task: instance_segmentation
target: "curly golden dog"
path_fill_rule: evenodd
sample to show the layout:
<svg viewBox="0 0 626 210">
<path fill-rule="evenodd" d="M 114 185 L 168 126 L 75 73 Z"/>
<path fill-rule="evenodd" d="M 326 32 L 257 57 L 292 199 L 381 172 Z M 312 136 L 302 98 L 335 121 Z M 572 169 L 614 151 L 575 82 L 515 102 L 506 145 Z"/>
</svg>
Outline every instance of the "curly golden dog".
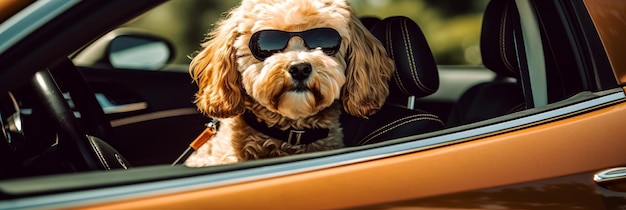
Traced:
<svg viewBox="0 0 626 210">
<path fill-rule="evenodd" d="M 394 71 L 393 62 L 387 55 L 382 45 L 362 24 L 345 1 L 331 0 L 244 0 L 218 21 L 215 29 L 209 33 L 201 49 L 191 62 L 190 71 L 199 88 L 195 103 L 201 112 L 220 121 L 221 125 L 216 135 L 185 160 L 185 165 L 194 167 L 214 165 L 341 148 L 343 135 L 339 119 L 342 107 L 348 114 L 361 117 L 366 117 L 378 111 L 383 104 L 389 92 L 387 83 Z"/>
</svg>

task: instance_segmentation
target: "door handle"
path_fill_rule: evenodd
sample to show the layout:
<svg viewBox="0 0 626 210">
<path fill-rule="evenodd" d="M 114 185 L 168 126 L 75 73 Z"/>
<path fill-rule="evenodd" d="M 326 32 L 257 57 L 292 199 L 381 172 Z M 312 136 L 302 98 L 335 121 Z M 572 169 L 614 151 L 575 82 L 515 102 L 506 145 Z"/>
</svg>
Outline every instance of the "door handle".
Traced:
<svg viewBox="0 0 626 210">
<path fill-rule="evenodd" d="M 605 170 L 599 172 L 594 175 L 593 180 L 599 185 L 607 189 L 618 192 L 626 192 L 626 167 L 616 167 L 618 168 L 613 168 Z"/>
<path fill-rule="evenodd" d="M 137 102 L 125 104 L 115 104 L 108 99 L 104 94 L 100 93 L 96 93 L 95 95 L 97 100 L 101 106 L 105 114 L 115 114 L 143 110 L 148 108 L 148 103 L 146 102 Z"/>
</svg>

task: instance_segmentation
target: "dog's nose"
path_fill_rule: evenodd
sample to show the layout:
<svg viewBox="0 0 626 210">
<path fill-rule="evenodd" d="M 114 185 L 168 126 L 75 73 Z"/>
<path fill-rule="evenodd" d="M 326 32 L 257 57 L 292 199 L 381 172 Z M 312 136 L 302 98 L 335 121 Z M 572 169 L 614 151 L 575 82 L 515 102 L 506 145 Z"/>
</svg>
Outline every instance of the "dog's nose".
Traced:
<svg viewBox="0 0 626 210">
<path fill-rule="evenodd" d="M 295 64 L 290 66 L 288 70 L 291 75 L 295 80 L 302 81 L 306 80 L 309 76 L 312 70 L 312 68 L 310 64 L 308 63 L 298 63 L 300 64 Z"/>
</svg>

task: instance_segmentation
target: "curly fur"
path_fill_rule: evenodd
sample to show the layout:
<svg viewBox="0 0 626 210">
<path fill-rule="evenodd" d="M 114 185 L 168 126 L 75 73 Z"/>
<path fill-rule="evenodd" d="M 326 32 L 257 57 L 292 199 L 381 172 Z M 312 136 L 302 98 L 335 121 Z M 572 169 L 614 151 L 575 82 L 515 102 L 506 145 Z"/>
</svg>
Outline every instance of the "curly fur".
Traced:
<svg viewBox="0 0 626 210">
<path fill-rule="evenodd" d="M 345 1 L 327 0 L 244 0 L 217 23 L 217 27 L 208 34 L 206 41 L 201 44 L 202 48 L 193 59 L 190 66 L 190 74 L 199 87 L 195 103 L 200 111 L 211 117 L 220 119 L 222 125 L 217 135 L 192 155 L 184 164 L 190 166 L 204 166 L 333 149 L 343 147 L 339 116 L 342 108 L 351 115 L 365 117 L 375 113 L 383 104 L 389 92 L 387 83 L 393 72 L 393 63 L 378 40 L 361 24 Z M 338 31 L 343 41 L 337 55 L 329 56 L 318 50 L 308 50 L 299 36 L 290 39 L 286 49 L 261 61 L 252 56 L 248 43 L 253 33 L 261 30 L 274 29 L 286 31 L 301 31 L 328 26 Z M 325 128 L 331 129 L 329 136 L 306 145 L 292 145 L 282 140 L 270 138 L 248 126 L 240 116 L 247 110 L 253 112 L 259 121 L 280 129 Z M 310 63 L 313 70 L 304 84 L 308 91 L 289 91 L 296 83 L 287 70 L 290 66 L 299 63 Z"/>
</svg>

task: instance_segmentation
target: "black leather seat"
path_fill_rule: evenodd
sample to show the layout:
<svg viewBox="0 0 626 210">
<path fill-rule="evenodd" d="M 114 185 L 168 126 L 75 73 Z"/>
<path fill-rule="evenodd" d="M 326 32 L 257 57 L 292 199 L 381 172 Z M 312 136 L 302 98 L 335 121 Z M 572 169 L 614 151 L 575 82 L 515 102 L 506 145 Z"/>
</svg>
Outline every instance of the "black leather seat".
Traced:
<svg viewBox="0 0 626 210">
<path fill-rule="evenodd" d="M 375 143 L 387 140 L 420 134 L 438 130 L 445 128 L 443 122 L 435 115 L 419 109 L 410 109 L 403 105 L 410 96 L 423 97 L 432 94 L 438 89 L 439 79 L 436 65 L 430 49 L 422 32 L 416 23 L 405 17 L 396 16 L 383 19 L 371 29 L 372 33 L 383 43 L 390 57 L 395 61 L 396 71 L 390 82 L 390 94 L 385 105 L 375 114 L 366 119 L 351 116 L 345 113 L 342 116 L 341 120 L 344 131 L 344 141 L 347 146 L 355 146 Z"/>
<path fill-rule="evenodd" d="M 492 81 L 481 83 L 471 87 L 460 97 L 452 111 L 446 123 L 449 127 L 471 123 L 507 114 L 519 111 L 526 109 L 525 99 L 521 82 L 522 78 L 520 70 L 518 49 L 521 45 L 522 37 L 518 34 L 521 26 L 518 13 L 514 1 L 504 0 L 492 0 L 487 6 L 484 13 L 480 44 L 483 63 L 485 67 L 496 73 L 496 78 Z"/>
<path fill-rule="evenodd" d="M 359 19 L 364 26 L 369 30 L 371 30 L 376 24 L 380 22 L 380 18 L 372 16 L 363 16 L 365 17 L 360 17 Z"/>
</svg>

